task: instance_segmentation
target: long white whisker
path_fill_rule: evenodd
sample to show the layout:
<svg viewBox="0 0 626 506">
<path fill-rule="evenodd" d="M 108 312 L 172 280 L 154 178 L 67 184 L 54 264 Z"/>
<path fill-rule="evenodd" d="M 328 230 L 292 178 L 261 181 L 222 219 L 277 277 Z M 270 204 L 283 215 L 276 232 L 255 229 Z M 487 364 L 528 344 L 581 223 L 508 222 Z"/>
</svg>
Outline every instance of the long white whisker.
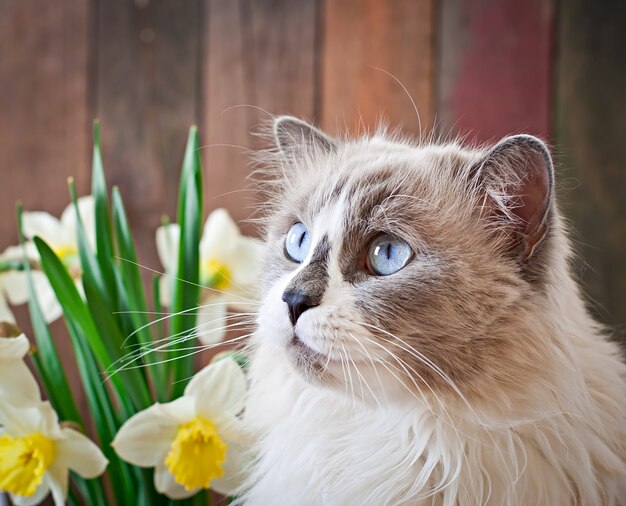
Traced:
<svg viewBox="0 0 626 506">
<path fill-rule="evenodd" d="M 137 266 L 148 271 L 182 282 L 191 286 L 193 286 L 209 291 L 223 295 L 227 295 L 231 292 L 221 290 L 211 287 L 189 281 L 178 277 L 172 274 L 165 272 L 160 271 L 122 257 L 115 256 L 115 258 Z M 260 304 L 253 298 L 243 297 L 247 301 L 239 301 L 238 303 Z M 248 291 L 243 289 L 239 287 L 243 291 Z"/>
</svg>

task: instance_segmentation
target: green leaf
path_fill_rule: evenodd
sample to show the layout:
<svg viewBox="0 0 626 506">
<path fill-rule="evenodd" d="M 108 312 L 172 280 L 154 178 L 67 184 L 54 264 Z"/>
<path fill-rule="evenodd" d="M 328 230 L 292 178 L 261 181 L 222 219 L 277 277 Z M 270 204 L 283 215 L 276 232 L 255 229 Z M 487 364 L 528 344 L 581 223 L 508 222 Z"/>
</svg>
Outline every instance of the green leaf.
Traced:
<svg viewBox="0 0 626 506">
<path fill-rule="evenodd" d="M 178 247 L 178 264 L 173 293 L 172 312 L 176 314 L 170 320 L 170 329 L 173 335 L 191 335 L 196 325 L 196 314 L 182 313 L 198 306 L 200 298 L 199 271 L 200 267 L 200 256 L 199 247 L 203 214 L 202 201 L 202 168 L 199 150 L 199 139 L 196 126 L 190 129 L 183 162 L 178 201 L 178 213 L 177 220 L 180 227 L 180 241 Z M 189 348 L 190 342 L 180 342 L 172 347 L 171 357 L 175 359 L 173 363 L 174 371 L 174 398 L 181 394 L 188 380 L 193 374 L 193 355 L 181 355 L 180 348 Z"/>
<path fill-rule="evenodd" d="M 118 288 L 119 293 L 124 296 L 123 304 L 120 300 L 120 309 L 128 313 L 130 324 L 126 330 L 128 334 L 133 333 L 137 343 L 143 345 L 151 345 L 153 341 L 151 332 L 149 327 L 148 308 L 144 286 L 137 258 L 135 246 L 130 229 L 122 199 L 118 188 L 114 186 L 112 196 L 114 223 L 114 227 L 118 250 L 118 255 L 121 261 L 119 267 L 120 274 L 123 280 L 124 290 Z M 163 385 L 161 379 L 152 378 L 157 389 L 163 389 Z M 152 353 L 145 356 L 147 362 L 154 361 Z M 152 368 L 148 368 L 152 376 L 158 373 Z"/>
<path fill-rule="evenodd" d="M 101 377 L 93 354 L 87 343 L 86 338 L 72 320 L 66 317 L 65 321 L 71 338 L 82 383 L 89 406 L 89 410 L 94 422 L 103 453 L 110 462 L 107 470 L 114 484 L 113 491 L 119 504 L 126 504 L 133 501 L 135 488 L 131 476 L 130 467 L 118 458 L 113 449 L 111 444 L 118 429 L 121 424 L 116 415 L 115 410 L 107 391 L 106 386 Z"/>
<path fill-rule="evenodd" d="M 114 251 L 107 188 L 102 159 L 100 137 L 100 126 L 99 121 L 95 120 L 93 128 L 94 135 L 92 169 L 92 194 L 94 198 L 94 204 L 97 259 L 106 289 L 106 299 L 111 307 L 117 307 L 117 302 L 115 280 L 113 270 L 114 258 Z"/>
<path fill-rule="evenodd" d="M 106 294 L 106 287 L 104 281 L 104 276 L 88 242 L 82 221 L 79 216 L 76 225 L 76 233 L 83 276 L 83 284 L 89 310 L 96 325 L 102 341 L 104 342 L 110 357 L 115 360 L 121 357 L 124 342 L 124 338 L 116 320 L 113 315 Z M 133 400 L 136 410 L 144 409 L 153 402 L 144 376 L 139 369 L 127 369 L 120 373 L 126 385 L 125 389 Z M 76 210 L 78 211 L 76 191 L 74 185 L 70 181 L 70 189 Z M 127 405 L 126 396 L 121 393 L 120 401 Z M 112 268 L 113 259 L 109 259 Z"/>
<path fill-rule="evenodd" d="M 90 347 L 100 367 L 104 370 L 112 366 L 113 360 L 107 347 L 107 342 L 100 333 L 88 307 L 81 297 L 72 279 L 62 263 L 48 245 L 40 237 L 35 237 L 34 242 L 39 252 L 43 269 L 63 309 L 66 321 L 71 322 L 81 333 Z M 120 375 L 113 375 L 111 382 L 119 401 L 123 403 L 128 395 L 131 398 L 137 410 L 142 409 L 151 403 L 151 399 L 144 382 L 134 380 L 141 377 L 137 370 L 129 370 L 127 377 L 133 380 L 124 381 Z M 83 265 L 84 273 L 86 268 L 93 267 L 93 262 L 87 262 Z M 79 250 L 86 239 L 79 234 Z"/>
<path fill-rule="evenodd" d="M 24 238 L 22 230 L 22 207 L 18 203 L 18 231 L 25 261 L 23 263 L 27 275 L 29 298 L 28 304 L 30 317 L 37 346 L 37 351 L 32 357 L 53 407 L 58 413 L 62 420 L 72 421 L 85 428 L 85 425 L 78 409 L 68 382 L 53 339 L 42 312 L 34 286 L 30 265 L 27 259 Z"/>
</svg>

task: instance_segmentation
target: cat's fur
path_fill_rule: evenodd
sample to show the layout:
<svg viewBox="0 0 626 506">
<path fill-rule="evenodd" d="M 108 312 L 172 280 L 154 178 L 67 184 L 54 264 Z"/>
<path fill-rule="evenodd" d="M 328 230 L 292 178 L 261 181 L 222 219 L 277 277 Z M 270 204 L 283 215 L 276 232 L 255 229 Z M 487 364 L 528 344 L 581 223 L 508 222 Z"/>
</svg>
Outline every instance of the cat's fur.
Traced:
<svg viewBox="0 0 626 506">
<path fill-rule="evenodd" d="M 276 174 L 268 219 L 265 293 L 252 346 L 251 387 L 245 418 L 259 432 L 259 456 L 241 501 L 250 505 L 563 505 L 626 505 L 626 371 L 617 348 L 589 316 L 569 268 L 571 249 L 554 198 L 553 168 L 547 149 L 540 140 L 527 136 L 508 137 L 491 149 L 466 149 L 457 144 L 412 143 L 379 134 L 354 140 L 336 140 L 293 118 L 281 117 L 274 123 L 278 147 L 270 162 Z M 364 267 L 363 252 L 380 231 L 406 239 L 416 255 L 403 270 L 386 277 L 371 276 Z M 321 304 L 304 312 L 293 327 L 281 296 L 287 287 L 323 293 Z M 310 253 L 302 264 L 292 263 L 284 253 L 286 231 L 296 222 L 304 222 L 312 237 Z"/>
</svg>

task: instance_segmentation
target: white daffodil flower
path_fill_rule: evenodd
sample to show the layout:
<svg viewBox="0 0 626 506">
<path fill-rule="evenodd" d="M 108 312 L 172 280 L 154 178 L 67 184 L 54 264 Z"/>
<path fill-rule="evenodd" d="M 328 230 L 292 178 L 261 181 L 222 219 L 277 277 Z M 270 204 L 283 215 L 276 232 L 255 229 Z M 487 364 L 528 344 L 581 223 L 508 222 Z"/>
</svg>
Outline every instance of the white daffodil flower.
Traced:
<svg viewBox="0 0 626 506">
<path fill-rule="evenodd" d="M 156 490 L 173 499 L 180 499 L 192 496 L 201 489 L 212 489 L 225 495 L 234 495 L 241 484 L 246 467 L 250 461 L 250 445 L 242 423 L 237 416 L 243 409 L 246 389 L 245 375 L 233 359 L 226 358 L 209 365 L 194 376 L 179 399 L 165 404 L 156 404 L 132 417 L 121 427 L 112 445 L 119 456 L 130 463 L 142 467 L 155 467 L 154 480 Z"/>
<path fill-rule="evenodd" d="M 67 495 L 70 469 L 86 479 L 95 478 L 104 472 L 108 462 L 98 447 L 83 434 L 70 428 L 64 428 L 59 425 L 57 415 L 48 402 L 43 402 L 33 407 L 16 407 L 7 402 L 0 402 L 0 409 L 0 480 L 0 491 L 8 493 L 16 506 L 32 506 L 40 503 L 51 493 L 56 506 L 65 505 Z"/>
<path fill-rule="evenodd" d="M 255 238 L 243 236 L 235 223 L 226 210 L 218 209 L 210 214 L 205 223 L 200 243 L 200 283 L 203 287 L 198 315 L 198 339 L 205 344 L 220 342 L 225 333 L 225 322 L 228 307 L 247 312 L 254 310 L 261 270 L 262 242 Z M 171 287 L 175 279 L 178 262 L 178 245 L 180 234 L 179 224 L 171 224 L 158 229 L 156 233 L 156 243 L 159 256 L 165 271 L 161 285 L 161 302 L 166 306 L 170 305 L 172 291 Z"/>
<path fill-rule="evenodd" d="M 7 300 L 7 294 L 5 286 L 5 281 L 6 273 L 2 273 L 0 276 L 0 322 L 9 322 L 14 323 L 15 319 L 13 314 L 8 305 Z"/>
<path fill-rule="evenodd" d="M 41 402 L 39 389 L 35 379 L 26 365 L 24 359 L 30 349 L 30 344 L 25 335 L 19 332 L 15 326 L 7 322 L 0 322 L 0 403 L 8 403 L 18 406 L 31 406 Z"/>
<path fill-rule="evenodd" d="M 76 233 L 77 219 L 75 208 L 73 202 L 63 211 L 60 220 L 45 212 L 23 212 L 23 229 L 26 240 L 26 252 L 28 259 L 34 262 L 39 261 L 39 255 L 32 240 L 36 235 L 45 240 L 63 263 L 74 280 L 82 294 L 81 271 Z M 62 309 L 46 276 L 42 271 L 33 269 L 32 274 L 35 291 L 45 319 L 49 323 L 59 318 L 62 314 Z M 14 305 L 25 304 L 29 298 L 27 274 L 21 271 L 11 271 L 3 274 L 3 283 L 9 302 Z M 95 228 L 94 201 L 92 195 L 78 199 L 78 208 L 88 241 L 95 250 Z M 3 253 L 2 258 L 7 259 L 23 259 L 23 252 L 21 246 L 11 246 Z"/>
</svg>

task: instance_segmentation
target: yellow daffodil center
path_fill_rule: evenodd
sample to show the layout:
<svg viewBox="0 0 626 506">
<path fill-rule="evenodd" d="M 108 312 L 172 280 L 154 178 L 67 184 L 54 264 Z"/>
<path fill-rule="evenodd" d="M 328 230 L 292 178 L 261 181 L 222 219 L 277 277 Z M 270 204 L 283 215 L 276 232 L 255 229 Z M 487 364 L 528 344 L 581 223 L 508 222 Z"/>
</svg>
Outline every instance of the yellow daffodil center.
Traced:
<svg viewBox="0 0 626 506">
<path fill-rule="evenodd" d="M 54 443 L 48 438 L 39 433 L 35 433 L 26 437 L 14 438 L 5 434 L 0 437 L 0 490 L 21 496 L 28 497 L 33 495 L 37 488 L 41 484 L 46 471 L 53 461 L 55 454 Z"/>
<path fill-rule="evenodd" d="M 189 491 L 199 488 L 208 488 L 213 478 L 220 478 L 223 474 L 222 464 L 226 458 L 227 445 L 221 439 L 214 425 L 209 421 L 198 417 L 180 426 L 166 458 L 165 463 L 170 471 L 174 475 L 175 481 Z"/>
<path fill-rule="evenodd" d="M 230 286 L 232 277 L 230 269 L 223 263 L 215 259 L 203 260 L 201 267 L 201 280 L 204 285 L 219 290 L 225 290 Z"/>
<path fill-rule="evenodd" d="M 78 278 L 81 274 L 79 253 L 75 245 L 63 245 L 53 249 L 55 253 L 69 272 L 74 278 Z"/>
</svg>

